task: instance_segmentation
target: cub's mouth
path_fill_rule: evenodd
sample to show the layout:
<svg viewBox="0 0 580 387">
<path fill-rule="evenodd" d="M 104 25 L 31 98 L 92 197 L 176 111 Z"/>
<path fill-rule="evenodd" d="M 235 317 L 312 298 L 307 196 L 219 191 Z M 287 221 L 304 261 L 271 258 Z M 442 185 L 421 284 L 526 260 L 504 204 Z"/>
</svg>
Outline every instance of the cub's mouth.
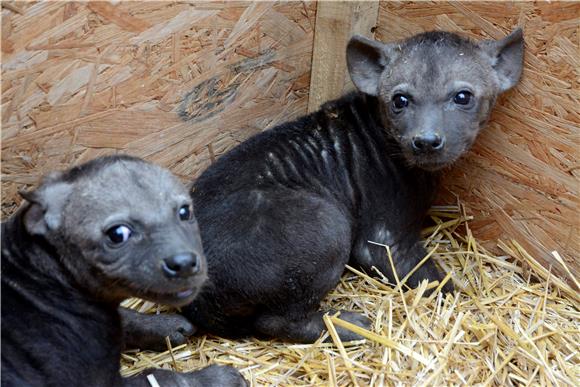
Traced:
<svg viewBox="0 0 580 387">
<path fill-rule="evenodd" d="M 195 286 L 193 287 L 180 289 L 173 292 L 158 292 L 150 290 L 138 290 L 134 292 L 134 296 L 140 298 L 153 302 L 174 307 L 178 307 L 186 305 L 192 302 L 195 298 L 199 291 L 200 286 Z"/>
<path fill-rule="evenodd" d="M 180 307 L 191 303 L 195 298 L 205 283 L 207 278 L 205 271 L 186 280 L 176 281 L 164 281 L 154 282 L 148 287 L 138 286 L 134 283 L 127 287 L 132 297 L 136 297 L 153 302 L 174 307 Z"/>
<path fill-rule="evenodd" d="M 446 154 L 432 155 L 407 155 L 406 159 L 410 165 L 430 172 L 434 172 L 442 170 L 451 167 L 461 156 L 461 154 L 457 155 L 453 154 L 450 152 L 446 152 Z"/>
<path fill-rule="evenodd" d="M 451 162 L 423 162 L 415 163 L 415 166 L 422 169 L 430 172 L 434 172 L 439 171 L 452 165 L 453 161 L 449 161 Z"/>
</svg>

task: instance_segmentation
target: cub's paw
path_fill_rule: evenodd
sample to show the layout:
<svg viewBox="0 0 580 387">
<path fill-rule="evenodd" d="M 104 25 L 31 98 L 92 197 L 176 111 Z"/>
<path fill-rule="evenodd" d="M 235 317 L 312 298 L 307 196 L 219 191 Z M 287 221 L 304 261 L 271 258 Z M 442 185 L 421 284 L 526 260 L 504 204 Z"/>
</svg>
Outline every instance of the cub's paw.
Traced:
<svg viewBox="0 0 580 387">
<path fill-rule="evenodd" d="M 142 314 L 131 311 L 130 313 L 125 312 L 121 314 L 123 319 L 123 325 L 125 337 L 125 348 L 137 348 L 158 351 L 163 351 L 167 350 L 166 337 L 169 337 L 172 347 L 187 343 L 187 338 L 193 335 L 197 329 L 183 316 L 176 314 L 166 314 L 150 315 Z"/>
<path fill-rule="evenodd" d="M 446 284 L 442 287 L 441 292 L 444 294 L 442 295 L 450 294 L 454 293 L 455 289 L 455 288 L 452 281 L 450 280 L 445 283 Z"/>
<path fill-rule="evenodd" d="M 152 339 L 157 342 L 162 342 L 165 350 L 166 348 L 166 342 L 165 338 L 168 336 L 172 346 L 178 346 L 187 343 L 187 338 L 193 335 L 196 331 L 195 327 L 183 316 L 176 314 L 161 314 L 155 316 L 158 317 L 152 325 Z"/>
</svg>

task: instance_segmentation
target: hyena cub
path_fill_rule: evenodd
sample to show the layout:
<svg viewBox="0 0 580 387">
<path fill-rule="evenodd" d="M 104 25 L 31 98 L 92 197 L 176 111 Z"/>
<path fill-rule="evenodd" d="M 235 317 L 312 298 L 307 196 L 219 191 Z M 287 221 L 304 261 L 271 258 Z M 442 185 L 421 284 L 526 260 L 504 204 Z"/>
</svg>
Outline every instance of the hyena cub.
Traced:
<svg viewBox="0 0 580 387">
<path fill-rule="evenodd" d="M 1 303 L 1 386 L 150 386 L 147 376 L 152 373 L 161 386 L 244 386 L 245 382 L 238 372 L 230 367 L 212 366 L 192 373 L 179 373 L 158 369 L 146 370 L 144 374 L 124 379 L 118 374 L 123 335 L 118 307 L 121 300 L 133 296 L 176 306 L 191 302 L 206 279 L 206 263 L 189 193 L 174 176 L 162 168 L 128 156 L 113 156 L 98 159 L 66 171 L 49 175 L 36 190 L 23 194 L 27 201 L 15 215 L 2 225 Z M 150 328 L 163 334 L 172 330 L 171 324 L 180 330 L 182 316 L 147 316 L 125 311 L 124 315 L 146 332 Z M 147 342 L 147 338 L 133 332 L 134 339 Z"/>
<path fill-rule="evenodd" d="M 217 334 L 230 336 L 257 335 L 299 342 L 313 342 L 323 331 L 322 311 L 318 311 L 320 301 L 337 283 L 347 263 L 371 273 L 373 265 L 394 282 L 394 278 L 384 248 L 367 243 L 373 241 L 391 246 L 396 273 L 402 279 L 427 253 L 420 241 L 420 230 L 423 219 L 435 196 L 440 170 L 454 162 L 469 149 L 488 118 L 497 96 L 514 86 L 520 78 L 524 44 L 521 29 L 500 40 L 475 42 L 449 32 L 427 32 L 396 43 L 383 43 L 356 36 L 347 46 L 348 69 L 358 91 L 324 105 L 319 111 L 256 135 L 220 158 L 204 172 L 194 185 L 193 197 L 208 262 L 210 282 L 185 310 L 185 315 L 200 327 Z M 409 279 L 407 285 L 414 287 L 422 280 L 441 280 L 440 275 L 433 262 L 427 261 Z M 341 318 L 365 326 L 367 322 L 364 316 L 342 311 Z M 358 337 L 347 331 L 340 331 L 343 341 Z"/>
</svg>

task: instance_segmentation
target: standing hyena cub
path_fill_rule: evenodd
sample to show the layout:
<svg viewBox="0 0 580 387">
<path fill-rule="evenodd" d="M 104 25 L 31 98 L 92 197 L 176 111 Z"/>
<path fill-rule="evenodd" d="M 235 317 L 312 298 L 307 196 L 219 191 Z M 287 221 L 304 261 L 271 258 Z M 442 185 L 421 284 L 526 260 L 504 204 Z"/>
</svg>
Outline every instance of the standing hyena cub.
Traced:
<svg viewBox="0 0 580 387">
<path fill-rule="evenodd" d="M 322 312 L 318 311 L 320 301 L 337 283 L 347 263 L 371 273 L 373 265 L 393 281 L 393 276 L 384 248 L 368 244 L 373 241 L 391 246 L 397 275 L 402 279 L 426 254 L 419 238 L 422 221 L 435 195 L 439 171 L 455 161 L 470 148 L 477 134 L 487 121 L 497 96 L 517 84 L 522 68 L 523 46 L 522 30 L 518 29 L 502 40 L 474 42 L 449 32 L 424 33 L 400 42 L 386 44 L 355 36 L 347 47 L 348 68 L 352 79 L 359 91 L 324 105 L 319 111 L 257 135 L 223 156 L 203 173 L 195 184 L 193 196 L 209 267 L 209 281 L 195 301 L 185 309 L 185 315 L 201 328 L 223 335 L 257 335 L 301 342 L 313 342 L 323 331 Z M 441 278 L 433 262 L 428 261 L 408 279 L 408 285 L 415 286 L 423 279 L 437 280 Z M 366 325 L 366 319 L 358 314 L 342 312 L 341 317 L 360 325 Z M 354 339 L 356 335 L 342 330 L 341 335 L 344 340 Z"/>
</svg>

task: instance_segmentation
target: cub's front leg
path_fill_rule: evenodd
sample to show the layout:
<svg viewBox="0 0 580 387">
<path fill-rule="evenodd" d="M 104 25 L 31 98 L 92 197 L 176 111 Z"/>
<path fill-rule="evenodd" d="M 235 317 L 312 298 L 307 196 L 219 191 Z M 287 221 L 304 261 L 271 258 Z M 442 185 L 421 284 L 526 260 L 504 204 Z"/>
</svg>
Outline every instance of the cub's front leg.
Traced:
<svg viewBox="0 0 580 387">
<path fill-rule="evenodd" d="M 409 274 L 423 259 L 428 254 L 419 238 L 419 230 L 408 231 L 396 233 L 390 230 L 388 225 L 384 222 L 376 222 L 361 227 L 353 245 L 350 262 L 354 267 L 364 270 L 369 275 L 378 275 L 374 267 L 385 276 L 393 285 L 397 282 L 392 269 L 393 265 L 399 281 Z M 410 288 L 416 288 L 424 280 L 440 282 L 443 278 L 432 259 L 428 259 L 408 278 L 405 284 Z M 453 285 L 449 281 L 443 288 L 443 292 L 453 292 Z M 393 262 L 392 266 L 386 249 L 383 245 L 389 246 Z"/>
<path fill-rule="evenodd" d="M 136 348 L 158 351 L 163 351 L 167 350 L 166 338 L 169 338 L 172 346 L 178 346 L 187 342 L 187 338 L 195 333 L 196 329 L 186 318 L 178 314 L 143 314 L 120 306 L 118 310 L 121 317 L 125 349 Z"/>
</svg>

